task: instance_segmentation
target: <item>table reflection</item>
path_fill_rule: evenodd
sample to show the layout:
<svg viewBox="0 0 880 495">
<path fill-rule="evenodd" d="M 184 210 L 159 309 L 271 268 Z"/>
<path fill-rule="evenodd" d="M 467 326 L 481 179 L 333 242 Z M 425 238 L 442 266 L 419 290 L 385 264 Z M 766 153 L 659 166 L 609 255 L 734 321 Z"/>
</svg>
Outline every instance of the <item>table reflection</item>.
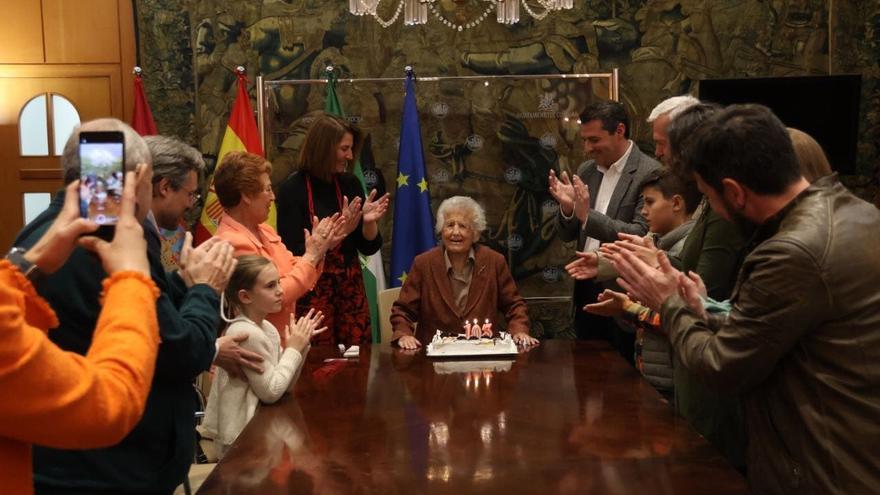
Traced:
<svg viewBox="0 0 880 495">
<path fill-rule="evenodd" d="M 468 493 L 639 493 L 745 493 L 744 481 L 703 440 L 673 415 L 669 405 L 607 346 L 595 343 L 549 342 L 509 359 L 442 361 L 429 359 L 420 351 L 405 351 L 385 346 L 366 348 L 358 360 L 324 362 L 323 350 L 314 348 L 294 393 L 273 406 L 264 406 L 204 485 L 199 493 L 433 493 L 458 495 Z"/>
</svg>

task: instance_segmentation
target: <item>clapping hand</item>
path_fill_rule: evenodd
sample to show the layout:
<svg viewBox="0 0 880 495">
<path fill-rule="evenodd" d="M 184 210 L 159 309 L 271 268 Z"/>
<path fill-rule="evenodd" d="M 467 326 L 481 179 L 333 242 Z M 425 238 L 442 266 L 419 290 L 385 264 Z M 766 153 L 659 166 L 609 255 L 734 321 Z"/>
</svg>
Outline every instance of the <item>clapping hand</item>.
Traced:
<svg viewBox="0 0 880 495">
<path fill-rule="evenodd" d="M 334 248 L 347 234 L 342 233 L 346 222 L 346 218 L 338 213 L 333 215 L 319 220 L 315 215 L 312 219 L 312 232 L 304 228 L 305 248 L 304 258 L 314 266 L 318 266 L 328 250 Z"/>
<path fill-rule="evenodd" d="M 390 195 L 388 192 L 376 200 L 377 191 L 373 189 L 365 201 L 362 210 L 364 224 L 378 221 L 387 211 L 390 203 Z"/>
<path fill-rule="evenodd" d="M 347 196 L 343 196 L 343 204 L 340 212 L 345 219 L 342 233 L 344 237 L 353 232 L 358 225 L 364 212 L 362 209 L 362 201 L 360 197 L 355 197 L 350 203 Z"/>
<path fill-rule="evenodd" d="M 292 348 L 302 353 L 313 337 L 327 330 L 327 327 L 318 328 L 324 319 L 323 313 L 312 308 L 307 314 L 296 319 L 292 312 L 289 319 L 289 324 L 284 327 L 284 335 L 287 348 Z"/>
<path fill-rule="evenodd" d="M 590 209 L 590 198 L 589 189 L 577 175 L 573 175 L 572 184 L 574 195 L 574 214 L 582 224 L 586 222 Z"/>
<path fill-rule="evenodd" d="M 582 309 L 587 312 L 601 316 L 612 317 L 616 316 L 622 313 L 628 298 L 625 294 L 607 289 L 598 295 L 597 302 L 585 305 Z"/>
<path fill-rule="evenodd" d="M 707 294 L 707 290 L 705 285 L 700 276 L 694 272 L 688 272 L 688 274 L 680 273 L 678 279 L 678 292 L 688 307 L 690 309 L 701 318 L 706 319 L 707 315 L 703 303 L 703 299 Z"/>
<path fill-rule="evenodd" d="M 588 280 L 596 277 L 598 273 L 598 253 L 593 250 L 588 252 L 576 252 L 577 259 L 564 266 L 566 270 L 573 279 L 578 280 Z"/>
<path fill-rule="evenodd" d="M 191 287 L 197 284 L 205 284 L 211 287 L 219 294 L 224 290 L 238 262 L 234 257 L 234 248 L 228 241 L 213 237 L 196 248 L 192 248 L 192 234 L 186 233 L 184 245 L 181 251 L 181 264 L 180 275 L 187 287 Z"/>
<path fill-rule="evenodd" d="M 659 249 L 655 247 L 653 240 L 650 236 L 641 237 L 629 234 L 619 233 L 620 240 L 610 243 L 603 244 L 599 249 L 604 256 L 609 257 L 624 251 L 628 251 L 634 254 L 651 267 L 657 268 L 659 266 L 658 257 Z"/>
<path fill-rule="evenodd" d="M 574 207 L 575 195 L 573 186 L 569 180 L 567 172 L 562 172 L 558 179 L 555 172 L 551 169 L 548 177 L 549 191 L 552 197 L 559 203 L 562 213 L 567 216 L 572 214 Z"/>
<path fill-rule="evenodd" d="M 656 312 L 666 300 L 677 292 L 680 272 L 672 267 L 664 252 L 658 254 L 659 269 L 651 267 L 630 251 L 623 251 L 612 256 L 612 263 L 620 275 L 617 281 L 632 297 Z"/>
</svg>

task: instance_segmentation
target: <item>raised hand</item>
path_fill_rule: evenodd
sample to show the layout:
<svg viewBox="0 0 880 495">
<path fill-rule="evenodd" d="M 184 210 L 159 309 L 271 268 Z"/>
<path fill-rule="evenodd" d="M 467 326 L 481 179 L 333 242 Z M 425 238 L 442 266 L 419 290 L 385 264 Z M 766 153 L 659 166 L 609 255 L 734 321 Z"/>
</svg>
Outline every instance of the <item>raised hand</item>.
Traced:
<svg viewBox="0 0 880 495">
<path fill-rule="evenodd" d="M 135 216 L 136 204 L 135 192 L 141 171 L 145 165 L 141 164 L 138 168 L 138 173 L 126 172 L 119 217 L 112 242 L 89 236 L 78 239 L 79 245 L 94 252 L 101 258 L 103 267 L 109 275 L 120 271 L 133 270 L 150 277 L 150 269 L 146 253 L 147 247 L 142 228 Z M 44 237 L 45 238 L 52 234 L 58 236 L 59 240 L 46 248 L 60 250 L 53 255 L 57 266 L 46 263 L 50 269 L 52 265 L 57 269 L 69 255 L 74 237 L 68 237 L 75 232 L 82 232 L 95 229 L 78 221 L 69 222 L 71 212 L 78 216 L 77 195 L 71 188 L 75 183 L 68 187 L 62 213 Z M 66 222 L 59 225 L 59 230 L 52 233 L 59 221 Z M 33 260 L 42 270 L 46 270 L 38 260 Z M 70 205 L 71 199 L 75 203 Z"/>
<path fill-rule="evenodd" d="M 625 294 L 607 289 L 598 295 L 597 302 L 585 305 L 582 309 L 587 312 L 603 316 L 610 317 L 616 316 L 622 313 L 628 298 Z"/>
<path fill-rule="evenodd" d="M 382 197 L 375 199 L 377 192 L 374 188 L 370 193 L 363 205 L 362 211 L 364 223 L 370 223 L 378 221 L 388 210 L 390 202 L 390 194 L 386 193 Z"/>
<path fill-rule="evenodd" d="M 575 195 L 574 188 L 569 180 L 567 172 L 564 172 L 557 178 L 555 171 L 551 169 L 548 177 L 549 191 L 552 197 L 559 203 L 562 213 L 567 216 L 571 215 L 574 209 Z"/>
<path fill-rule="evenodd" d="M 595 278 L 598 273 L 598 253 L 593 250 L 588 252 L 576 252 L 577 259 L 566 265 L 565 268 L 571 277 L 577 280 L 585 280 Z"/>
<path fill-rule="evenodd" d="M 327 330 L 327 327 L 318 328 L 324 319 L 323 313 L 312 308 L 306 315 L 302 316 L 297 319 L 293 314 L 290 315 L 289 324 L 285 326 L 284 333 L 287 348 L 292 348 L 302 353 L 313 337 Z"/>
</svg>

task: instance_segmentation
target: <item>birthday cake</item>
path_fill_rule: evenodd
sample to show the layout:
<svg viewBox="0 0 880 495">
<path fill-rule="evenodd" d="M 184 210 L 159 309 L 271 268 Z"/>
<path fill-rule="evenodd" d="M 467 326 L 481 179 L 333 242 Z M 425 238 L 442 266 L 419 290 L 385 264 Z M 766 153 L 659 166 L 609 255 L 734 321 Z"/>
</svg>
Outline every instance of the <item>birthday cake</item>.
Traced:
<svg viewBox="0 0 880 495">
<path fill-rule="evenodd" d="M 474 357 L 504 355 L 517 355 L 517 348 L 510 334 L 502 331 L 496 335 L 492 333 L 491 326 L 488 322 L 483 325 L 478 325 L 475 321 L 473 325 L 464 324 L 464 333 L 455 335 L 445 334 L 438 329 L 425 351 L 428 357 Z"/>
</svg>

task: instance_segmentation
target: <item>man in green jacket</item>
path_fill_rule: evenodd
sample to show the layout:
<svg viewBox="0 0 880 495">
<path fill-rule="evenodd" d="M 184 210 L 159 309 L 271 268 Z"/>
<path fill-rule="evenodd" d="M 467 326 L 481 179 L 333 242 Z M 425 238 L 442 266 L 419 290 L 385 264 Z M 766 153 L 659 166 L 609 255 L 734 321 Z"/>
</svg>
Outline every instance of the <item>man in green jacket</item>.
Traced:
<svg viewBox="0 0 880 495">
<path fill-rule="evenodd" d="M 710 296 L 718 300 L 726 300 L 730 295 L 736 276 L 745 254 L 746 241 L 739 228 L 718 215 L 705 199 L 694 216 L 694 225 L 673 265 L 686 272 L 692 271 L 700 275 L 707 287 Z M 746 432 L 739 399 L 709 389 L 683 366 L 680 358 L 676 355 L 673 360 L 673 373 L 675 409 L 683 417 L 736 467 L 741 468 L 745 465 Z M 655 145 L 655 156 L 680 176 L 693 177 L 693 171 L 684 166 L 678 157 L 687 140 L 705 120 L 718 111 L 718 107 L 701 103 L 691 96 L 676 96 L 663 101 L 654 108 L 647 121 L 651 123 Z"/>
</svg>

